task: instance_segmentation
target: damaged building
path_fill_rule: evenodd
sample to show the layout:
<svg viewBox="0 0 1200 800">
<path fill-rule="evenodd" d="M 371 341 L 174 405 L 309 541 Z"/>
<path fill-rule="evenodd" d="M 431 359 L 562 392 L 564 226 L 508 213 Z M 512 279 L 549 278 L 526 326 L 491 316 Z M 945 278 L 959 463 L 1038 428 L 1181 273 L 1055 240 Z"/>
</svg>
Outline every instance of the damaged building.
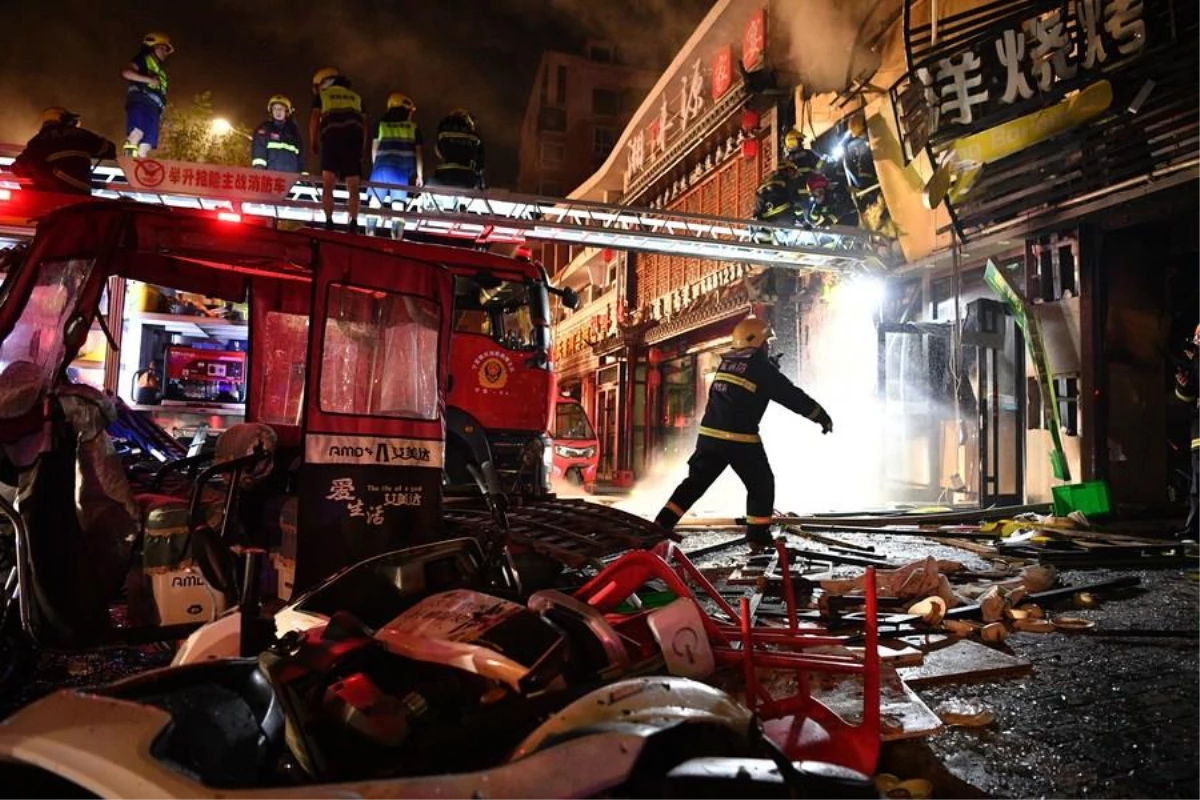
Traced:
<svg viewBox="0 0 1200 800">
<path fill-rule="evenodd" d="M 598 428 L 601 480 L 627 486 L 690 449 L 711 379 L 734 324 L 752 311 L 772 321 L 785 372 L 821 400 L 852 434 L 840 447 L 856 451 L 841 464 L 876 503 L 1020 504 L 1049 501 L 1053 484 L 1107 480 L 1113 503 L 1160 506 L 1180 497 L 1187 468 L 1187 408 L 1171 401 L 1174 362 L 1196 323 L 1197 11 L 1193 5 L 1170 2 L 873 2 L 804 4 L 725 0 L 714 5 L 633 115 L 606 162 L 571 197 L 715 216 L 749 217 L 759 183 L 777 167 L 784 132 L 795 127 L 856 192 L 862 224 L 898 243 L 871 289 L 853 276 L 731 264 L 673 255 L 559 246 L 545 249 L 559 285 L 573 287 L 585 302 L 557 320 L 556 366 L 562 391 L 580 400 Z M 817 497 L 837 493 L 833 478 L 803 473 Z"/>
</svg>

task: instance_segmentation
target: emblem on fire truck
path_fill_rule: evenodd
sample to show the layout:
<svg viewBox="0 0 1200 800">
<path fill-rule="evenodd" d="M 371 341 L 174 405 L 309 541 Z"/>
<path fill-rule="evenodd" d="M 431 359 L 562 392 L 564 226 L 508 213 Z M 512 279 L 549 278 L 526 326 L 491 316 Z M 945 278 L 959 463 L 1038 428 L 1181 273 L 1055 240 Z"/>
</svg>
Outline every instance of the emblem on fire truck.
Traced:
<svg viewBox="0 0 1200 800">
<path fill-rule="evenodd" d="M 479 364 L 478 371 L 479 386 L 485 390 L 502 390 L 507 383 L 509 374 L 509 366 L 503 358 L 494 355 L 490 355 L 483 358 Z"/>
</svg>

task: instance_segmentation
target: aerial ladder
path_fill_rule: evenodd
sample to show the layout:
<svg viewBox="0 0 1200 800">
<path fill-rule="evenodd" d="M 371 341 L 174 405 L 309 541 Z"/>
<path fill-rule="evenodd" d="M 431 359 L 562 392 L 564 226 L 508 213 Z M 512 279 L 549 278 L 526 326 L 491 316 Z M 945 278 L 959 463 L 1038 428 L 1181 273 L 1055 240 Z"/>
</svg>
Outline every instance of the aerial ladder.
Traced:
<svg viewBox="0 0 1200 800">
<path fill-rule="evenodd" d="M 457 239 L 475 246 L 497 243 L 551 242 L 586 247 L 660 253 L 802 271 L 874 273 L 888 269 L 891 241 L 857 228 L 800 229 L 745 220 L 552 197 L 527 196 L 493 190 L 475 191 L 437 187 L 420 188 L 364 183 L 358 225 L 385 228 L 402 224 L 405 238 Z M 320 183 L 307 176 L 272 177 L 273 197 L 223 189 L 228 179 L 205 178 L 208 185 L 170 191 L 151 190 L 127 178 L 147 162 L 123 159 L 94 166 L 92 198 L 119 199 L 209 212 L 224 220 L 271 225 L 318 226 L 324 223 Z M 507 535 L 565 563 L 574 564 L 636 546 L 660 533 L 643 520 L 605 506 L 569 500 L 555 500 L 512 507 L 507 511 Z M 0 246 L 33 238 L 38 218 L 61 204 L 89 198 L 32 191 L 9 170 L 18 148 L 0 146 Z M 161 168 L 228 174 L 248 183 L 251 170 L 161 161 Z M 371 207 L 370 188 L 405 189 L 410 199 L 396 207 Z M 478 526 L 488 524 L 487 509 L 457 505 L 447 510 L 447 518 Z M 346 223 L 346 190 L 336 190 L 334 222 Z"/>
<path fill-rule="evenodd" d="M 858 228 L 834 227 L 811 230 L 740 219 L 554 197 L 524 195 L 494 190 L 479 191 L 444 187 L 410 187 L 364 182 L 358 224 L 365 227 L 403 226 L 404 233 L 475 240 L 479 242 L 550 242 L 577 246 L 660 253 L 797 270 L 844 273 L 879 272 L 887 268 L 892 250 L 889 239 Z M 176 207 L 208 210 L 230 219 L 263 218 L 282 223 L 322 225 L 321 184 L 305 175 L 294 180 L 283 196 L 269 200 L 236 198 L 218 188 L 189 187 L 186 191 L 160 192 L 133 185 L 124 171 L 137 163 L 122 157 L 118 163 L 102 162 L 93 170 L 93 197 L 131 200 Z M 35 219 L 15 219 L 4 214 L 3 203 L 23 188 L 9 170 L 18 148 L 0 145 L 0 236 L 16 239 L 32 237 Z M 409 200 L 389 208 L 371 207 L 369 190 L 373 188 L 408 191 Z M 345 221 L 346 190 L 335 190 L 335 221 Z"/>
</svg>

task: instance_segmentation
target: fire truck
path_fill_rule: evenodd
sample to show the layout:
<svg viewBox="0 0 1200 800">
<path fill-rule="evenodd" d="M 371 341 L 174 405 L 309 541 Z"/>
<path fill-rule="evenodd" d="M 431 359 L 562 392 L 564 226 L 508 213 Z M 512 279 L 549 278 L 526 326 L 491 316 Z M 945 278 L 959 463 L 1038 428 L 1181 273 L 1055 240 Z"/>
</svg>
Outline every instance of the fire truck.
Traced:
<svg viewBox="0 0 1200 800">
<path fill-rule="evenodd" d="M 532 240 L 684 255 L 801 270 L 854 271 L 882 266 L 879 255 L 887 243 L 861 230 L 836 229 L 811 232 L 780 227 L 775 238 L 765 242 L 758 222 L 572 200 L 453 189 L 388 186 L 407 189 L 411 198 L 404 208 L 361 208 L 359 224 L 377 228 L 403 225 L 404 240 L 372 239 L 372 247 L 400 258 L 441 265 L 453 275 L 454 306 L 447 395 L 444 488 L 449 497 L 464 497 L 461 513 L 481 513 L 471 504 L 481 493 L 489 499 L 487 513 L 505 515 L 505 524 L 552 556 L 573 564 L 627 546 L 655 532 L 643 519 L 603 505 L 555 498 L 549 484 L 553 458 L 552 427 L 557 396 L 551 328 L 551 302 L 554 295 L 570 308 L 577 302 L 572 291 L 555 288 L 542 265 L 523 254 L 520 246 Z M 199 210 L 232 224 L 296 228 L 321 222 L 320 185 L 300 176 L 226 167 L 124 158 L 94 169 L 93 196 Z M 0 146 L 0 239 L 28 240 L 45 213 L 89 198 L 30 191 L 3 171 L 16 148 Z"/>
</svg>

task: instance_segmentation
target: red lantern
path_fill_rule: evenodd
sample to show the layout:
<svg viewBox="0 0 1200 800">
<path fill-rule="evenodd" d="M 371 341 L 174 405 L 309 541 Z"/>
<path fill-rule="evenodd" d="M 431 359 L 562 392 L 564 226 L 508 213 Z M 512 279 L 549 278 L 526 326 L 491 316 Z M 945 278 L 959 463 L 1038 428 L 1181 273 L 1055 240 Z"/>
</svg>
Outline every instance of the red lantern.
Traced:
<svg viewBox="0 0 1200 800">
<path fill-rule="evenodd" d="M 663 360 L 663 355 L 661 349 L 656 347 L 652 347 L 648 350 L 647 357 L 648 363 L 652 366 L 657 367 Z"/>
<path fill-rule="evenodd" d="M 742 143 L 742 157 L 747 160 L 752 160 L 758 157 L 759 151 L 759 143 L 757 139 L 753 138 L 747 138 Z"/>
<path fill-rule="evenodd" d="M 742 110 L 741 121 L 741 129 L 748 132 L 756 130 L 759 126 L 760 116 L 758 112 L 751 109 L 747 108 Z"/>
</svg>

